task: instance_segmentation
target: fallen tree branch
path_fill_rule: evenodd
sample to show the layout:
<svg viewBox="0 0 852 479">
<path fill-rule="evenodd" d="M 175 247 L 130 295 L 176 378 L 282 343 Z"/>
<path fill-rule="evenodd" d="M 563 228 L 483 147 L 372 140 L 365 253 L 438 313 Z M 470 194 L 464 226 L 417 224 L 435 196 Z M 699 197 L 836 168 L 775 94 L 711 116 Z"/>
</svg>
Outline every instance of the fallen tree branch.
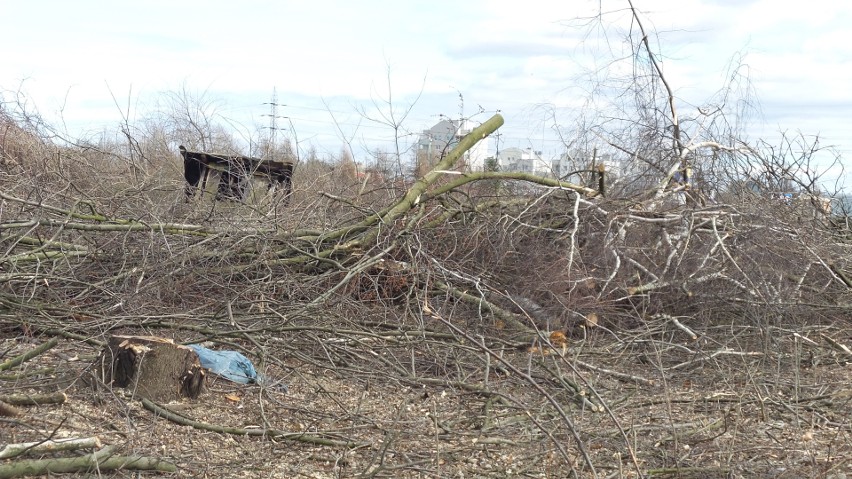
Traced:
<svg viewBox="0 0 852 479">
<path fill-rule="evenodd" d="M 731 469 L 720 467 L 673 467 L 669 468 L 660 468 L 647 470 L 648 476 L 662 476 L 683 477 L 686 475 L 696 477 L 708 476 L 715 477 L 726 477 L 731 473 Z"/>
<path fill-rule="evenodd" d="M 93 471 L 138 470 L 150 470 L 162 472 L 176 472 L 177 468 L 174 464 L 155 458 L 139 456 L 116 456 L 96 457 L 98 453 L 91 455 L 73 458 L 64 458 L 14 461 L 8 464 L 0 465 L 0 479 L 7 479 L 30 476 L 40 476 L 52 473 L 60 473 Z"/>
<path fill-rule="evenodd" d="M 453 287 L 446 283 L 435 281 L 434 286 L 439 290 L 450 294 L 458 299 L 483 308 L 491 312 L 497 318 L 503 321 L 507 324 L 511 324 L 519 330 L 525 333 L 533 333 L 533 330 L 520 321 L 514 314 L 502 308 L 483 298 L 476 296 L 470 294 Z"/>
<path fill-rule="evenodd" d="M 37 347 L 21 355 L 6 361 L 0 364 L 0 371 L 4 371 L 17 366 L 28 360 L 33 358 L 52 348 L 58 344 L 59 339 L 55 337 Z"/>
<path fill-rule="evenodd" d="M 339 440 L 301 433 L 295 433 L 272 429 L 248 429 L 223 426 L 196 421 L 177 414 L 170 410 L 147 399 L 142 399 L 142 404 L 145 408 L 159 416 L 181 425 L 189 426 L 198 429 L 227 434 L 247 436 L 256 436 L 282 440 L 280 439 L 326 446 L 356 448 L 368 445 L 349 440 Z"/>
<path fill-rule="evenodd" d="M 577 359 L 571 360 L 577 365 L 590 370 L 603 374 L 612 376 L 621 379 L 637 382 L 647 386 L 653 386 L 655 382 L 637 375 L 633 375 L 595 366 Z"/>
<path fill-rule="evenodd" d="M 673 325 L 681 330 L 689 336 L 690 340 L 695 341 L 698 339 L 698 335 L 686 326 L 681 323 L 678 319 L 670 315 L 666 314 L 659 314 L 654 317 L 657 319 L 668 320 Z"/>
<path fill-rule="evenodd" d="M 62 392 L 54 392 L 56 393 L 34 394 L 22 394 L 0 395 L 0 400 L 11 405 L 33 405 L 56 404 L 61 404 L 67 402 L 67 396 Z"/>
<path fill-rule="evenodd" d="M 515 172 L 510 171 L 504 172 L 479 171 L 471 173 L 465 173 L 453 172 L 461 175 L 461 177 L 438 188 L 426 195 L 423 199 L 430 199 L 439 196 L 471 182 L 500 179 L 505 180 L 519 180 L 554 188 L 570 190 L 580 193 L 588 197 L 593 197 L 599 194 L 597 190 L 572 183 L 529 173 Z"/>
<path fill-rule="evenodd" d="M 848 347 L 838 342 L 832 338 L 824 334 L 820 335 L 836 349 L 845 353 L 850 356 L 852 356 L 852 350 Z"/>
<path fill-rule="evenodd" d="M 31 369 L 33 370 L 28 369 L 18 373 L 14 374 L 0 374 L 0 381 L 17 381 L 27 377 L 38 376 L 50 375 L 56 373 L 56 368 L 52 367 L 44 367 L 46 368 Z"/>
<path fill-rule="evenodd" d="M 38 454 L 50 452 L 78 450 L 81 449 L 98 449 L 103 446 L 97 436 L 85 438 L 74 438 L 12 444 L 6 445 L 0 452 L 0 459 L 5 459 L 15 457 L 24 454 Z"/>
</svg>

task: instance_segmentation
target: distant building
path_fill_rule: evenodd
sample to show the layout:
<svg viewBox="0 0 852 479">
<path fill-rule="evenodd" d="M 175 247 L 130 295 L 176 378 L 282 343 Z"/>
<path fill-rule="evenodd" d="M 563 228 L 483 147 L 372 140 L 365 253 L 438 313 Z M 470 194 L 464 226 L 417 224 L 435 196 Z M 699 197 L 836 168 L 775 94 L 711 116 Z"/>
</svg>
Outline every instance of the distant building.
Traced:
<svg viewBox="0 0 852 479">
<path fill-rule="evenodd" d="M 530 148 L 524 149 L 511 147 L 500 150 L 497 156 L 498 165 L 501 171 L 526 173 L 533 174 L 547 174 L 547 166 L 542 157 L 540 151 L 535 151 Z"/>
<path fill-rule="evenodd" d="M 586 152 L 575 150 L 563 153 L 560 157 L 550 160 L 545 160 L 542 156 L 542 152 L 528 148 L 524 149 L 512 147 L 499 151 L 497 158 L 500 170 L 505 171 L 535 174 L 540 176 L 561 178 L 573 172 L 596 169 L 600 164 L 604 164 L 607 174 L 618 176 L 621 172 L 621 165 L 608 154 L 600 154 L 596 156 Z M 585 177 L 589 175 L 584 172 L 580 176 Z M 573 181 L 577 181 L 576 177 Z"/>
<path fill-rule="evenodd" d="M 465 136 L 478 126 L 469 120 L 460 121 L 447 119 L 439 122 L 431 128 L 422 132 L 417 143 L 417 160 L 420 165 L 427 163 L 433 165 L 451 151 L 459 142 Z M 485 137 L 464 154 L 464 169 L 471 171 L 483 171 L 485 160 L 488 156 L 489 138 Z"/>
<path fill-rule="evenodd" d="M 608 175 L 615 176 L 620 176 L 622 168 L 621 164 L 613 158 L 611 154 L 596 154 L 581 150 L 572 150 L 564 153 L 557 159 L 551 160 L 550 169 L 551 174 L 559 178 L 563 178 L 573 172 L 585 170 L 592 170 L 597 169 L 598 165 L 603 164 Z M 581 176 L 587 175 L 584 172 Z M 570 177 L 565 179 L 570 181 Z"/>
</svg>

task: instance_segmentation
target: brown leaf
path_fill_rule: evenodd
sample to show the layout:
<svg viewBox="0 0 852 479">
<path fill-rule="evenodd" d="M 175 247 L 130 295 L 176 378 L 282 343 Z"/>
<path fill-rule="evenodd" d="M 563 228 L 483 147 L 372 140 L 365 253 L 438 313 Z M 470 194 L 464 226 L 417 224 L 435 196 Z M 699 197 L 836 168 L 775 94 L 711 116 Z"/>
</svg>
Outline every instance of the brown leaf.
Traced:
<svg viewBox="0 0 852 479">
<path fill-rule="evenodd" d="M 590 313 L 586 316 L 585 321 L 585 326 L 590 328 L 595 327 L 598 325 L 598 317 L 596 313 Z"/>
</svg>

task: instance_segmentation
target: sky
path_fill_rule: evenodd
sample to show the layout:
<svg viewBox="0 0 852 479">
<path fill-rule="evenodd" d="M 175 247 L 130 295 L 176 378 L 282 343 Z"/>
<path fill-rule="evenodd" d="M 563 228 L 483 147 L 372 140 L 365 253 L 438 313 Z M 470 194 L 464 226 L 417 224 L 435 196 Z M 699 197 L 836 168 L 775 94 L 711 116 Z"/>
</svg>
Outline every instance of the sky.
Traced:
<svg viewBox="0 0 852 479">
<path fill-rule="evenodd" d="M 397 136 L 407 143 L 443 118 L 469 117 L 482 122 L 498 111 L 507 119 L 495 147 L 527 147 L 557 156 L 563 146 L 553 124 L 569 125 L 580 108 L 590 106 L 588 75 L 624 53 L 617 33 L 629 27 L 626 0 L 429 1 L 219 1 L 36 1 L 0 0 L 0 87 L 5 101 L 18 100 L 73 136 L 84 137 L 115 127 L 125 114 L 132 123 L 156 111 L 165 95 L 182 92 L 208 102 L 237 135 L 248 136 L 268 125 L 273 89 L 277 96 L 280 133 L 333 157 L 347 144 L 358 159 Z M 736 91 L 749 94 L 748 137 L 776 139 L 779 131 L 819 136 L 822 146 L 833 146 L 846 158 L 852 151 L 852 3 L 823 0 L 778 3 L 772 0 L 634 0 L 655 46 L 663 56 L 663 69 L 685 113 L 711 100 L 727 84 L 734 64 L 750 83 Z M 598 23 L 589 19 L 601 11 L 607 12 Z M 840 176 L 838 165 L 828 173 Z"/>
</svg>

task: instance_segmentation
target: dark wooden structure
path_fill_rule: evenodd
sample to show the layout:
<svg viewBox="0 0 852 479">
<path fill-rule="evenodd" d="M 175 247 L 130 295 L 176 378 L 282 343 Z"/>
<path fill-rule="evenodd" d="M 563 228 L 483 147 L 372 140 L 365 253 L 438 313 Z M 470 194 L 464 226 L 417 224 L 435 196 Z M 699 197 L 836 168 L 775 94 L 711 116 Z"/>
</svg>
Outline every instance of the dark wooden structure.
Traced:
<svg viewBox="0 0 852 479">
<path fill-rule="evenodd" d="M 281 189 L 287 201 L 292 193 L 292 175 L 294 167 L 293 163 L 266 160 L 252 157 L 201 152 L 187 150 L 182 144 L 179 149 L 184 162 L 184 176 L 188 184 L 185 191 L 187 198 L 191 198 L 199 191 L 203 193 L 206 189 L 207 181 L 212 170 L 219 171 L 219 182 L 216 196 L 217 200 L 227 199 L 240 201 L 244 200 L 249 180 L 254 177 L 265 178 L 270 191 Z"/>
</svg>

